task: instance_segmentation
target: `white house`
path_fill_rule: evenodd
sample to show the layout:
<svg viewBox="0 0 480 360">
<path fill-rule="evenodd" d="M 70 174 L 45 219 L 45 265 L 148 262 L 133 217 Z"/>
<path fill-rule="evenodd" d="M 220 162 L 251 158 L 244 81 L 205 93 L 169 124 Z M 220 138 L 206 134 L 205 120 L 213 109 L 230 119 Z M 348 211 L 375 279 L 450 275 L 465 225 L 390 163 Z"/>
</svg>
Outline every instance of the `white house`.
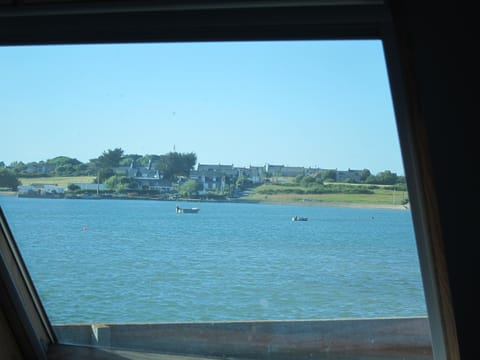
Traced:
<svg viewBox="0 0 480 360">
<path fill-rule="evenodd" d="M 60 197 L 64 195 L 65 189 L 54 184 L 45 184 L 35 183 L 30 185 L 24 185 L 18 186 L 18 195 L 21 196 L 58 196 Z"/>
</svg>

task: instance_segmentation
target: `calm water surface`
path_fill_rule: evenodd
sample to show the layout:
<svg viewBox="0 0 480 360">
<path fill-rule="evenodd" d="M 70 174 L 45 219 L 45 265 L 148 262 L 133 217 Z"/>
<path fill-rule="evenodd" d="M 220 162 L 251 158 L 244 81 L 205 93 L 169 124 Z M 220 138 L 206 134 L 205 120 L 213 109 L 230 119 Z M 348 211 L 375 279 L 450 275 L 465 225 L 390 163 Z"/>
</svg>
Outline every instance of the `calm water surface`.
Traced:
<svg viewBox="0 0 480 360">
<path fill-rule="evenodd" d="M 175 202 L 150 201 L 29 199 L 0 196 L 0 202 L 52 323 L 141 322 L 275 319 L 312 319 L 409 316 L 426 316 L 426 310 L 410 211 L 222 203 L 178 203 L 183 207 L 196 206 L 202 208 L 198 214 L 175 214 Z M 296 215 L 309 217 L 308 222 L 292 222 L 291 217 Z"/>
</svg>

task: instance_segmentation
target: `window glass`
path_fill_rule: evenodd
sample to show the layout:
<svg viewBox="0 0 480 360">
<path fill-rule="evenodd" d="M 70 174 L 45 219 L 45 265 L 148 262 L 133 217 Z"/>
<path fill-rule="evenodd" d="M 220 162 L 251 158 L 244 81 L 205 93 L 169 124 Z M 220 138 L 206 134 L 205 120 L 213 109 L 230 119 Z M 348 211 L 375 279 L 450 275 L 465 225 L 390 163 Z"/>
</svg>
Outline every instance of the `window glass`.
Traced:
<svg viewBox="0 0 480 360">
<path fill-rule="evenodd" d="M 421 318 L 427 316 L 408 197 L 381 41 L 259 42 L 0 47 L 2 140 L 0 146 L 0 202 L 52 324 L 60 331 L 73 324 L 111 324 L 273 320 L 277 321 L 378 318 Z"/>
</svg>

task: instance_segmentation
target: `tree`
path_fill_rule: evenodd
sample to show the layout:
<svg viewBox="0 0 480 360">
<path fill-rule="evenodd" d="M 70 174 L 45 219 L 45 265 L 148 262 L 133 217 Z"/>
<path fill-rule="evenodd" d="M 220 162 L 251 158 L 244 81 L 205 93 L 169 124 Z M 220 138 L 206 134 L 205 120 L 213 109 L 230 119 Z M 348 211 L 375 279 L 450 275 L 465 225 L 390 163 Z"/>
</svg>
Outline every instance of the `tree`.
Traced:
<svg viewBox="0 0 480 360">
<path fill-rule="evenodd" d="M 111 168 L 119 166 L 120 161 L 122 158 L 124 151 L 120 148 L 116 148 L 112 150 L 110 149 L 106 151 L 105 151 L 96 159 L 96 163 L 98 164 L 100 168 L 105 169 Z"/>
<path fill-rule="evenodd" d="M 381 184 L 389 185 L 393 185 L 397 183 L 398 175 L 388 170 L 386 170 L 383 172 L 378 173 L 376 177 L 378 182 Z"/>
<path fill-rule="evenodd" d="M 132 179 L 127 177 L 128 176 L 120 175 L 114 175 L 105 180 L 105 184 L 109 189 L 114 190 L 118 192 L 129 189 L 131 187 L 132 183 Z"/>
<path fill-rule="evenodd" d="M 196 164 L 197 158 L 195 153 L 186 153 L 171 152 L 160 156 L 158 162 L 157 169 L 163 174 L 164 178 L 172 180 L 179 176 L 184 176 L 188 177 L 195 164 Z"/>
<path fill-rule="evenodd" d="M 15 161 L 11 163 L 9 167 L 13 170 L 14 173 L 18 175 L 20 174 L 24 174 L 27 168 L 26 164 L 25 164 L 21 161 Z"/>
<path fill-rule="evenodd" d="M 306 175 L 302 174 L 301 175 L 297 175 L 295 178 L 295 183 L 300 184 L 303 179 Z"/>
<path fill-rule="evenodd" d="M 127 154 L 122 157 L 119 163 L 120 166 L 130 166 L 132 163 L 132 161 L 135 165 L 137 161 L 142 158 L 142 155 L 134 154 Z"/>
<path fill-rule="evenodd" d="M 72 176 L 77 172 L 78 166 L 83 165 L 79 160 L 65 156 L 57 156 L 56 158 L 48 159 L 45 163 L 45 167 L 53 169 L 54 174 L 58 176 Z M 39 167 L 38 163 L 36 167 Z"/>
<path fill-rule="evenodd" d="M 89 175 L 89 168 L 88 164 L 80 163 L 82 164 L 80 164 L 76 166 L 75 175 L 79 176 L 82 175 Z"/>
<path fill-rule="evenodd" d="M 147 154 L 138 159 L 137 163 L 142 166 L 146 167 L 153 163 L 157 163 L 161 157 L 160 155 L 151 154 Z"/>
<path fill-rule="evenodd" d="M 306 187 L 307 187 L 315 183 L 316 181 L 315 177 L 311 176 L 306 176 L 301 180 L 300 185 Z"/>
<path fill-rule="evenodd" d="M 50 159 L 49 158 L 46 162 L 47 165 L 52 165 L 56 167 L 63 166 L 68 166 L 66 165 L 75 166 L 81 164 L 79 160 L 65 156 L 57 156 L 57 157 Z"/>
<path fill-rule="evenodd" d="M 199 189 L 199 185 L 197 181 L 193 180 L 188 180 L 182 184 L 179 188 L 179 192 L 186 195 L 190 197 L 192 194 L 196 194 L 197 193 Z"/>
<path fill-rule="evenodd" d="M 396 184 L 403 179 L 399 178 L 396 173 L 392 173 L 392 172 L 388 170 L 384 170 L 386 171 L 380 172 L 376 175 L 377 176 L 371 175 L 367 178 L 365 182 L 368 183 L 373 184 L 390 185 L 394 185 Z"/>
<path fill-rule="evenodd" d="M 110 168 L 98 168 L 97 166 L 96 170 L 97 174 L 96 173 L 96 177 L 93 182 L 96 183 L 102 183 L 107 179 L 115 175 L 114 171 Z"/>
<path fill-rule="evenodd" d="M 366 169 L 363 169 L 360 174 L 360 178 L 362 182 L 365 182 L 371 175 L 371 174 L 370 170 Z"/>
<path fill-rule="evenodd" d="M 320 174 L 322 181 L 332 182 L 336 182 L 337 173 L 336 170 L 331 169 L 329 170 L 322 170 L 321 169 Z"/>
<path fill-rule="evenodd" d="M 316 184 L 321 185 L 325 184 L 324 183 L 324 180 L 322 176 L 319 174 L 318 173 L 315 177 L 315 180 Z"/>
<path fill-rule="evenodd" d="M 11 190 L 16 191 L 18 187 L 21 183 L 18 178 L 14 172 L 6 168 L 1 167 L 3 168 L 0 168 L 0 187 L 10 188 Z"/>
<path fill-rule="evenodd" d="M 93 163 L 97 173 L 97 177 L 96 182 L 101 182 L 106 179 L 114 175 L 112 168 L 118 166 L 123 155 L 124 151 L 120 148 L 116 148 L 113 150 L 109 149 L 109 150 L 103 152 L 98 158 L 89 160 Z"/>
<path fill-rule="evenodd" d="M 377 179 L 375 175 L 370 175 L 370 177 L 369 175 L 365 181 L 365 183 L 370 184 L 378 184 L 379 182 L 378 183 Z"/>
</svg>

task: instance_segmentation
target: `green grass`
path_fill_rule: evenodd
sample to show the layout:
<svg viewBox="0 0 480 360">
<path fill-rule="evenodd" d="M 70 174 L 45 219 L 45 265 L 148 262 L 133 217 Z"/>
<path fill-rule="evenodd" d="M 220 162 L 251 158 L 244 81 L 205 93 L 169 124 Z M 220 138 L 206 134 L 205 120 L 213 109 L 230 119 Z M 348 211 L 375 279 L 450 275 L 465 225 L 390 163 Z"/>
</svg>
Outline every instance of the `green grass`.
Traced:
<svg viewBox="0 0 480 360">
<path fill-rule="evenodd" d="M 66 189 L 69 183 L 92 183 L 95 178 L 94 176 L 73 176 L 71 177 L 46 177 L 24 178 L 20 178 L 21 184 L 24 185 L 30 185 L 34 183 L 55 184 Z"/>
<path fill-rule="evenodd" d="M 382 206 L 401 206 L 404 199 L 408 199 L 408 194 L 404 191 L 394 191 L 380 187 L 373 189 L 373 194 L 350 194 L 344 193 L 322 194 L 300 194 L 284 193 L 280 192 L 275 194 L 262 194 L 257 191 L 268 186 L 268 188 L 276 188 L 280 191 L 290 187 L 288 186 L 263 185 L 253 191 L 246 199 L 274 203 L 300 203 L 305 204 L 309 203 L 313 205 L 322 203 L 327 204 L 363 205 Z M 358 186 L 357 184 L 347 185 L 348 186 Z"/>
</svg>

